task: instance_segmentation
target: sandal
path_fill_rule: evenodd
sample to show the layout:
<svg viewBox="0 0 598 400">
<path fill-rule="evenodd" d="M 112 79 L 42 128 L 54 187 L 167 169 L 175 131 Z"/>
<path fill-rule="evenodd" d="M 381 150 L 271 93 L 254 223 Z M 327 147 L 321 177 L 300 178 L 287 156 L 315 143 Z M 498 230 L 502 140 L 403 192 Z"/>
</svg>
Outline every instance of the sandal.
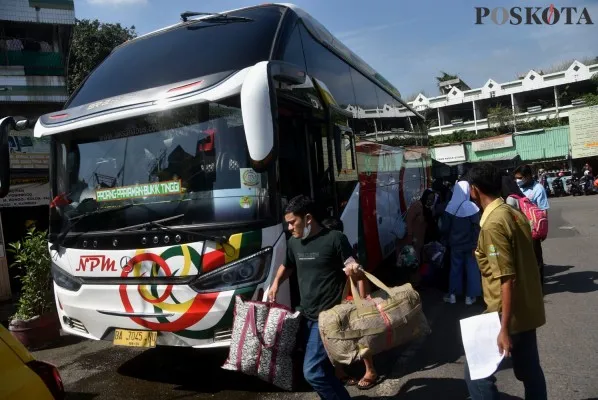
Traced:
<svg viewBox="0 0 598 400">
<path fill-rule="evenodd" d="M 350 376 L 346 376 L 342 378 L 340 378 L 340 379 L 344 386 L 354 386 L 358 384 L 359 382 L 358 380 Z"/>
<path fill-rule="evenodd" d="M 357 388 L 361 390 L 368 390 L 374 387 L 379 384 L 382 380 L 383 379 L 379 376 L 375 377 L 377 378 L 371 379 L 365 378 L 365 377 L 360 380 L 357 385 Z M 363 382 L 367 383 L 364 385 L 360 384 Z"/>
</svg>

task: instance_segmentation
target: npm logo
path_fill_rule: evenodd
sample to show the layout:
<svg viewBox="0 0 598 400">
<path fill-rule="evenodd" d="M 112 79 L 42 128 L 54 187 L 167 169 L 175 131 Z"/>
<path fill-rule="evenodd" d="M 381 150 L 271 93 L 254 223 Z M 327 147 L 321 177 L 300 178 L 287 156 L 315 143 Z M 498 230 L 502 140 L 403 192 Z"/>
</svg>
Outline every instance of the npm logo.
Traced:
<svg viewBox="0 0 598 400">
<path fill-rule="evenodd" d="M 502 7 L 497 7 L 492 9 L 485 7 L 475 7 L 476 15 L 476 25 L 482 25 L 489 22 L 499 25 L 503 25 L 508 22 L 511 25 L 554 25 L 560 22 L 565 25 L 594 25 L 592 19 L 587 9 L 579 7 L 558 7 L 553 4 L 547 7 L 513 7 L 509 9 Z"/>
<path fill-rule="evenodd" d="M 94 270 L 105 271 L 110 271 L 117 272 L 115 265 L 115 261 L 103 255 L 98 255 L 88 256 L 82 255 L 80 259 L 79 265 L 76 272 L 83 272 L 88 271 L 93 272 Z"/>
</svg>

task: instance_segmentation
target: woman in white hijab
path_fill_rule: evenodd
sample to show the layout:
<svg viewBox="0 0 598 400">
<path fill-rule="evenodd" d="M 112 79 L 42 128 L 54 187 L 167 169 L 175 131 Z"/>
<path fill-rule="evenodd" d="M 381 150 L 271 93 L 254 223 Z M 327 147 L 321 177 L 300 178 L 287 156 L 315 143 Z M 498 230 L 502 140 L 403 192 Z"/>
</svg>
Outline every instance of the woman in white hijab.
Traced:
<svg viewBox="0 0 598 400">
<path fill-rule="evenodd" d="M 456 295 L 463 295 L 463 273 L 467 275 L 466 295 L 465 304 L 470 305 L 475 303 L 477 297 L 482 295 L 481 276 L 474 254 L 477 244 L 480 228 L 480 208 L 470 200 L 470 187 L 468 181 L 459 181 L 454 187 L 452 198 L 446 208 L 441 220 L 441 232 L 450 249 L 451 257 L 451 268 L 449 282 L 449 293 L 444 297 L 444 301 L 452 304 L 456 303 Z"/>
</svg>

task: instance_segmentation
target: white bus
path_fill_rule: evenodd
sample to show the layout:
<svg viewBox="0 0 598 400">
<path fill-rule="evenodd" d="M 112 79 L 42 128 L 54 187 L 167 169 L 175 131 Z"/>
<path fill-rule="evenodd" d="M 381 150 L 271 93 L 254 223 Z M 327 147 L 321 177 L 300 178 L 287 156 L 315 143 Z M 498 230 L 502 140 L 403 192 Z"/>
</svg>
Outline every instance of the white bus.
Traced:
<svg viewBox="0 0 598 400">
<path fill-rule="evenodd" d="M 426 149 L 427 135 L 421 117 L 401 100 L 399 92 L 305 12 L 293 5 L 268 4 L 215 14 L 184 13 L 180 23 L 121 44 L 87 77 L 61 110 L 40 117 L 35 126 L 35 137 L 51 137 L 50 180 L 51 194 L 49 239 L 56 303 L 63 330 L 71 334 L 131 346 L 171 345 L 202 348 L 229 345 L 235 296 L 263 300 L 277 267 L 283 262 L 286 248 L 283 212 L 286 201 L 298 194 L 310 194 L 327 213 L 342 218 L 347 236 L 370 271 L 394 255 L 396 239 L 404 234 L 403 215 L 410 202 L 429 186 L 431 162 Z M 354 132 L 373 133 L 377 126 L 402 132 L 419 146 L 410 149 L 394 148 L 358 139 Z M 6 164 L 0 168 L 1 195 L 8 193 L 9 170 Z M 281 302 L 294 306 L 295 296 L 290 285 L 280 291 Z M 16 125 L 8 120 L 3 125 L 3 138 Z"/>
</svg>

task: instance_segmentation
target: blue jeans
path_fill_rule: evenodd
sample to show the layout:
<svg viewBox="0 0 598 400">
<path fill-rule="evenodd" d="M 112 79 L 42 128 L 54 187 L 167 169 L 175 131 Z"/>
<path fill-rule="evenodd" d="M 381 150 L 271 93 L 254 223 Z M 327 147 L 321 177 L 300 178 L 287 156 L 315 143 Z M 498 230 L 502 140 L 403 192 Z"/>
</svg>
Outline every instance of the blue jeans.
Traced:
<svg viewBox="0 0 598 400">
<path fill-rule="evenodd" d="M 459 295 L 463 294 L 463 277 L 464 269 L 467 276 L 467 282 L 466 295 L 469 297 L 478 297 L 482 295 L 481 278 L 481 274 L 472 250 L 451 250 L 451 265 L 449 287 L 449 293 L 452 294 Z"/>
<path fill-rule="evenodd" d="M 347 390 L 340 380 L 336 377 L 334 368 L 327 355 L 318 328 L 318 321 L 303 320 L 306 338 L 305 355 L 303 366 L 303 371 L 305 379 L 313 388 L 317 392 L 321 399 L 328 400 L 345 400 L 351 398 Z"/>
<path fill-rule="evenodd" d="M 543 400 L 547 399 L 547 393 L 545 377 L 542 369 L 540 363 L 537 345 L 536 330 L 532 330 L 511 335 L 512 347 L 511 355 L 514 374 L 516 378 L 524 384 L 526 400 Z M 467 363 L 466 361 L 465 366 L 465 380 L 472 400 L 499 400 L 499 394 L 495 383 L 497 379 L 493 376 L 477 380 L 471 380 Z"/>
</svg>

